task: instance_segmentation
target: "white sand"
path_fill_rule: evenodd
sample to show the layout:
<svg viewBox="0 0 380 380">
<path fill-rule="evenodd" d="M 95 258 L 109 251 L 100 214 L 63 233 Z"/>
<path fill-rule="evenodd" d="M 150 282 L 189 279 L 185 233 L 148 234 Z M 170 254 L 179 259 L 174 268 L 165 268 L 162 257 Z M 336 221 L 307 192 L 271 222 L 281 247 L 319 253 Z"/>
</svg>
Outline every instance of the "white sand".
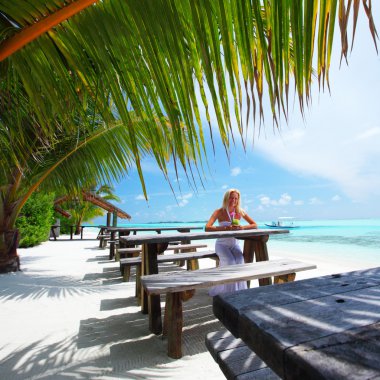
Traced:
<svg viewBox="0 0 380 380">
<path fill-rule="evenodd" d="M 121 281 L 118 263 L 108 260 L 108 250 L 99 249 L 97 240 L 70 240 L 62 235 L 57 241 L 50 241 L 31 249 L 20 249 L 22 272 L 0 275 L 0 322 L 1 330 L 0 353 L 0 378 L 4 380 L 11 379 L 203 379 L 224 379 L 223 375 L 204 345 L 205 335 L 222 327 L 212 312 L 212 300 L 205 291 L 199 292 L 189 301 L 184 304 L 184 357 L 178 360 L 170 359 L 166 354 L 167 343 L 161 337 L 149 333 L 147 316 L 142 314 L 134 296 L 134 282 L 125 283 Z M 317 255 L 312 259 L 319 269 L 297 274 L 297 279 L 366 268 L 363 264 L 352 262 L 340 263 L 321 258 Z M 282 251 L 270 252 L 270 257 L 290 257 L 310 262 L 310 258 Z M 201 260 L 202 267 L 214 265 L 214 260 Z"/>
</svg>

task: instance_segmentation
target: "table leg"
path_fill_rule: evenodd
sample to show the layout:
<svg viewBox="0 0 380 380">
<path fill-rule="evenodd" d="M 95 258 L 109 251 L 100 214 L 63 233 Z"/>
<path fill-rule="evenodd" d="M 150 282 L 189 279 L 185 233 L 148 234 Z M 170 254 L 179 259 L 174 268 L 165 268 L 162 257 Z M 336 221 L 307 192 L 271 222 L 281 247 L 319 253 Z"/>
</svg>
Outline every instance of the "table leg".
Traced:
<svg viewBox="0 0 380 380">
<path fill-rule="evenodd" d="M 84 227 L 83 226 L 79 227 L 81 228 L 81 240 L 83 240 L 83 231 Z"/>
<path fill-rule="evenodd" d="M 73 226 L 70 226 L 70 240 L 74 239 L 73 238 Z"/>
<path fill-rule="evenodd" d="M 141 300 L 141 311 L 144 313 L 149 312 L 149 327 L 150 331 L 157 335 L 162 332 L 162 323 L 161 312 L 160 295 L 155 295 L 147 296 L 144 290 L 142 288 L 141 295 L 142 295 Z M 143 244 L 142 249 L 142 275 L 157 274 L 158 272 L 158 268 L 157 255 L 162 252 L 166 249 L 168 244 Z"/>
<path fill-rule="evenodd" d="M 245 239 L 244 242 L 243 252 L 244 260 L 245 263 L 252 263 L 254 258 L 255 250 L 255 244 L 254 240 L 251 240 Z"/>
<path fill-rule="evenodd" d="M 260 236 L 244 239 L 244 246 L 243 251 L 244 259 L 245 263 L 249 263 L 253 262 L 254 257 L 256 257 L 256 262 L 263 261 L 268 261 L 269 257 L 267 248 L 267 244 L 266 244 L 269 239 L 269 235 Z M 265 278 L 263 279 L 259 279 L 259 285 L 261 286 L 268 285 L 272 284 L 272 278 Z M 248 286 L 249 288 L 249 281 Z"/>
<path fill-rule="evenodd" d="M 55 227 L 51 227 L 51 231 L 54 239 L 55 242 L 57 238 L 55 232 Z"/>
<path fill-rule="evenodd" d="M 112 260 L 114 258 L 115 254 L 115 239 L 116 233 L 115 231 L 111 231 L 110 240 L 110 246 L 109 259 Z"/>
<path fill-rule="evenodd" d="M 255 246 L 256 262 L 262 261 L 268 261 L 269 257 L 267 248 L 267 244 L 266 244 L 269 239 L 269 235 L 263 235 L 265 236 L 260 236 L 256 239 L 254 240 Z M 272 283 L 272 279 L 270 278 L 262 278 L 264 279 L 259 279 L 259 285 L 262 286 L 267 285 L 271 285 Z"/>
</svg>

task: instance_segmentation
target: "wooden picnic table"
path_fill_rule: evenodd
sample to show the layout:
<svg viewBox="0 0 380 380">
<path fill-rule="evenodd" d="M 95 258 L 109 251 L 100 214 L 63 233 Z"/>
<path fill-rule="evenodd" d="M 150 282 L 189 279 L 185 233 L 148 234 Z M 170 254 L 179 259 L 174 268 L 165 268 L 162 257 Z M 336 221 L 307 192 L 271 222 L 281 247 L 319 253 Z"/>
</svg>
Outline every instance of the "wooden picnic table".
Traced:
<svg viewBox="0 0 380 380">
<path fill-rule="evenodd" d="M 190 226 L 183 226 L 179 227 L 177 226 L 167 227 L 161 226 L 163 227 L 130 227 L 114 226 L 116 227 L 109 226 L 104 229 L 105 232 L 110 232 L 110 252 L 109 256 L 111 260 L 115 255 L 115 246 L 116 234 L 119 234 L 119 240 L 121 236 L 129 236 L 132 232 L 134 236 L 139 232 L 157 232 L 157 234 L 161 234 L 162 231 L 175 231 L 183 233 L 188 232 L 192 230 L 200 230 L 204 228 L 202 227 L 188 225 Z M 189 243 L 189 241 L 183 238 L 183 243 Z"/>
<path fill-rule="evenodd" d="M 229 231 L 197 232 L 170 233 L 150 235 L 145 235 L 121 236 L 119 240 L 131 244 L 142 244 L 142 275 L 157 274 L 158 268 L 157 256 L 166 250 L 170 242 L 181 240 L 187 241 L 212 239 L 228 237 L 233 237 L 244 240 L 244 246 L 243 251 L 245 262 L 252 262 L 255 256 L 257 261 L 264 261 L 269 259 L 267 248 L 266 244 L 270 235 L 288 233 L 290 230 L 282 229 L 251 229 L 247 230 L 233 230 Z M 160 295 L 151 295 L 149 298 L 149 328 L 154 333 L 159 335 L 162 331 Z M 148 313 L 148 296 L 142 291 L 143 296 L 141 297 L 142 301 L 141 309 L 143 313 Z M 271 277 L 259 280 L 260 285 L 266 285 L 271 283 Z"/>
<path fill-rule="evenodd" d="M 121 227 L 123 226 L 117 227 L 118 226 L 114 227 L 106 227 L 107 231 L 112 232 L 124 232 L 131 233 L 132 231 L 133 235 L 136 235 L 138 231 L 139 232 L 147 232 L 154 231 L 158 233 L 159 235 L 163 231 L 172 231 L 185 232 L 189 232 L 192 230 L 202 230 L 203 228 L 204 227 L 194 226 L 184 226 L 180 227 L 176 226 L 170 227 Z"/>
<path fill-rule="evenodd" d="M 90 225 L 81 225 L 80 228 L 80 238 L 82 241 L 83 237 L 83 232 L 84 228 L 89 227 L 96 228 L 100 228 L 104 226 Z M 56 240 L 57 240 L 57 235 L 56 237 L 55 229 L 61 227 L 61 225 L 58 225 L 56 224 L 51 226 L 51 234 L 53 235 L 53 239 Z M 70 228 L 70 240 L 73 240 L 74 230 L 76 227 L 75 225 L 71 225 Z"/>
<path fill-rule="evenodd" d="M 368 379 L 380 378 L 380 267 L 376 268 L 320 277 L 283 284 L 251 289 L 214 297 L 213 302 L 214 313 L 225 326 L 235 337 L 240 338 L 275 372 L 283 379 Z"/>
</svg>

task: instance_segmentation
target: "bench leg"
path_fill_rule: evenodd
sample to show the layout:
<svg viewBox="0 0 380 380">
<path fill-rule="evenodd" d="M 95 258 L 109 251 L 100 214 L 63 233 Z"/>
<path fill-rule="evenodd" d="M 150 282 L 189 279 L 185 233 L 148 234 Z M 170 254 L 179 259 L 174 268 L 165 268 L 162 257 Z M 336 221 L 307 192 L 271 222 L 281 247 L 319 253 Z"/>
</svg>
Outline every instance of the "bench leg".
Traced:
<svg viewBox="0 0 380 380">
<path fill-rule="evenodd" d="M 123 268 L 123 282 L 129 282 L 130 278 L 130 266 L 128 266 L 124 265 Z"/>
<path fill-rule="evenodd" d="M 187 260 L 187 270 L 198 270 L 199 268 L 199 264 L 198 259 L 189 259 L 191 260 Z"/>
<path fill-rule="evenodd" d="M 292 273 L 288 274 L 279 276 L 275 276 L 274 278 L 274 282 L 275 284 L 279 284 L 289 282 L 294 281 L 296 276 L 296 273 Z"/>
<path fill-rule="evenodd" d="M 138 300 L 138 303 L 141 304 L 141 265 L 137 265 L 136 268 L 136 274 L 135 291 L 135 296 Z"/>
<path fill-rule="evenodd" d="M 164 324 L 164 330 L 167 334 L 168 342 L 168 356 L 175 359 L 178 359 L 182 357 L 182 335 L 183 319 L 182 296 L 180 291 L 176 293 L 168 293 L 166 296 L 166 302 Z"/>
<path fill-rule="evenodd" d="M 268 261 L 269 257 L 267 249 L 267 244 L 266 244 L 269 239 L 269 235 L 264 235 L 255 240 L 255 252 L 256 260 L 257 262 L 262 261 Z M 259 284 L 260 286 L 271 285 L 272 281 L 271 277 L 260 279 L 259 280 Z"/>
<path fill-rule="evenodd" d="M 185 265 L 185 261 L 183 260 L 177 260 L 175 263 L 179 266 L 181 267 Z M 175 249 L 174 252 L 174 254 L 177 254 L 182 252 L 178 249 Z"/>
</svg>

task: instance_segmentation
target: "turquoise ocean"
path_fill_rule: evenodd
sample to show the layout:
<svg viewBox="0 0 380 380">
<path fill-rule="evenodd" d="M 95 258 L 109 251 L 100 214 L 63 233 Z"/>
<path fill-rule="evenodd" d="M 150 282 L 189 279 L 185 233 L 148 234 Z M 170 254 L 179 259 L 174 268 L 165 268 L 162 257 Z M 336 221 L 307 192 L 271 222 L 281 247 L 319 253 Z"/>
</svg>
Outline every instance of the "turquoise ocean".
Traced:
<svg viewBox="0 0 380 380">
<path fill-rule="evenodd" d="M 330 258 L 340 260 L 358 261 L 364 264 L 380 265 L 380 219 L 348 219 L 344 220 L 319 220 L 297 221 L 298 228 L 290 229 L 289 234 L 273 235 L 269 238 L 268 247 L 269 253 L 273 250 L 283 250 L 310 256 L 311 260 L 316 255 L 327 260 Z M 121 223 L 118 225 L 129 227 L 158 227 L 163 226 L 174 227 L 189 226 L 204 227 L 207 221 L 190 221 L 184 222 L 146 223 L 145 224 Z M 259 228 L 269 228 L 264 225 L 271 221 L 258 221 Z M 207 244 L 212 244 L 213 240 L 207 240 Z"/>
</svg>

